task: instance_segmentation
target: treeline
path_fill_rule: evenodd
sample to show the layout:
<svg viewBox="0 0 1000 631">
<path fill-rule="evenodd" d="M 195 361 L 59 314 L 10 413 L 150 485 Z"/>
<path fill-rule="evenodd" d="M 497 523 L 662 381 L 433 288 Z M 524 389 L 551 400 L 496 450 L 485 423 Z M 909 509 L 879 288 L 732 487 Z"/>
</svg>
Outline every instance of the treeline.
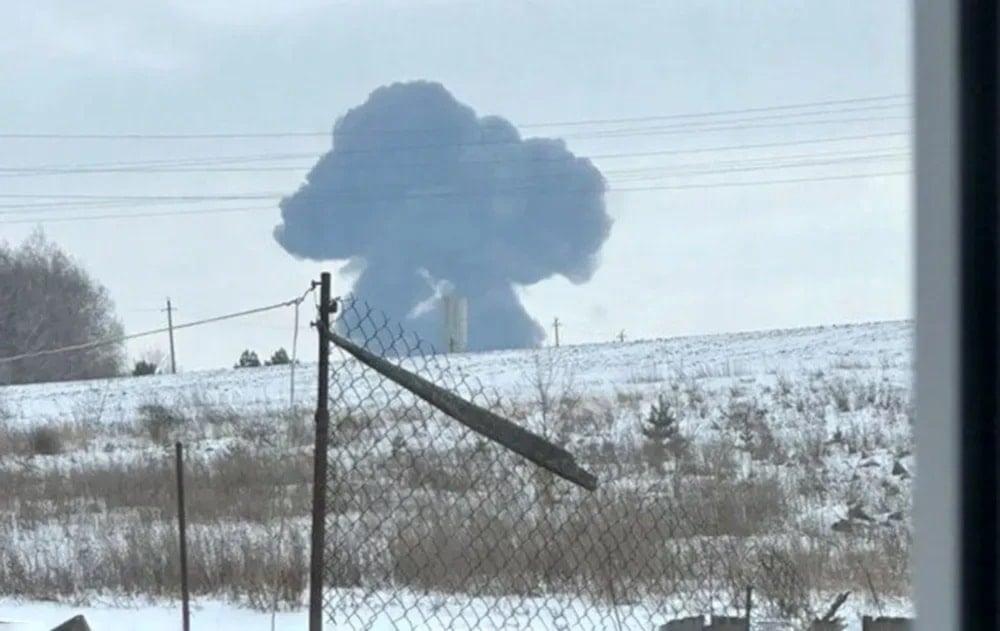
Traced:
<svg viewBox="0 0 1000 631">
<path fill-rule="evenodd" d="M 76 261 L 47 239 L 42 230 L 37 230 L 16 247 L 0 241 L 0 361 L 0 385 L 84 380 L 117 377 L 126 375 L 141 376 L 169 372 L 171 367 L 168 356 L 160 349 L 146 350 L 135 362 L 129 362 L 123 339 L 124 329 L 107 289 L 93 278 Z M 242 353 L 235 367 L 242 368 L 290 364 L 292 360 L 284 348 L 279 348 L 263 364 L 255 352 L 248 349 Z M 56 354 L 43 351 L 81 347 Z"/>
<path fill-rule="evenodd" d="M 33 355 L 43 350 L 90 344 L 100 340 L 112 340 L 123 336 L 123 328 L 108 292 L 72 259 L 48 240 L 41 231 L 36 231 L 17 248 L 0 242 L 0 359 L 30 355 L 13 361 L 0 362 L 0 384 L 13 384 L 105 378 L 123 374 L 127 360 L 123 342 L 110 343 L 65 353 Z"/>
</svg>

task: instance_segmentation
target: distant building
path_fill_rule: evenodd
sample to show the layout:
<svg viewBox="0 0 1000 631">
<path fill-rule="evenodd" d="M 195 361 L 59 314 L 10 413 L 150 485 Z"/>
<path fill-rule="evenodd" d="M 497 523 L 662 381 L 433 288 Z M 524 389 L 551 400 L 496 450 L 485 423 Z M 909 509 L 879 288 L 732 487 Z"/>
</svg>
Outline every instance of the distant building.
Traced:
<svg viewBox="0 0 1000 631">
<path fill-rule="evenodd" d="M 461 353 L 467 349 L 468 341 L 468 303 L 467 298 L 450 293 L 442 295 L 442 304 L 444 331 L 443 348 L 447 353 Z"/>
</svg>

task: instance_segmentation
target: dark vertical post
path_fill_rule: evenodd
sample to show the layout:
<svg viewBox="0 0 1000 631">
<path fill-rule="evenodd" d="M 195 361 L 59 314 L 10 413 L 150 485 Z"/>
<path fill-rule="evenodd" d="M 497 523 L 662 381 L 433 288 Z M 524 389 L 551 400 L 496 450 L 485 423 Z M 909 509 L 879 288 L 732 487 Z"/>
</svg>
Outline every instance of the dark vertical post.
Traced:
<svg viewBox="0 0 1000 631">
<path fill-rule="evenodd" d="M 317 401 L 315 420 L 314 474 L 313 485 L 313 505 L 311 539 L 309 614 L 309 631 L 322 631 L 324 555 L 326 504 L 328 430 L 329 422 L 329 359 L 330 341 L 329 334 L 331 306 L 331 275 L 325 271 L 321 276 L 320 287 L 320 302 L 317 326 L 319 338 Z"/>
<path fill-rule="evenodd" d="M 184 492 L 183 459 L 183 446 L 181 442 L 177 442 L 175 446 L 176 450 L 176 467 L 178 510 L 179 541 L 180 566 L 182 601 L 182 625 L 183 631 L 190 631 L 190 615 L 186 536 L 186 518 Z"/>
<path fill-rule="evenodd" d="M 1000 267 L 1000 218 L 998 176 L 1000 168 L 998 62 L 1000 58 L 1000 44 L 997 40 L 1000 15 L 996 2 L 960 2 L 959 7 L 959 118 L 960 283 L 960 429 L 962 486 L 960 496 L 961 525 L 960 550 L 962 578 L 958 586 L 962 604 L 961 629 L 1000 629 L 1000 589 L 997 582 L 1000 565 L 998 495 L 1000 491 L 997 458 L 1000 442 L 998 387 L 1000 372 L 998 357 L 1000 314 L 998 274 Z"/>
<path fill-rule="evenodd" d="M 750 631 L 751 627 L 752 598 L 752 586 L 748 586 L 746 589 L 745 610 L 746 626 L 746 631 Z"/>
<path fill-rule="evenodd" d="M 171 374 L 176 374 L 176 369 L 175 350 L 172 317 L 172 305 L 170 299 L 167 297 L 167 307 L 166 309 L 168 321 L 169 342 L 171 363 Z"/>
<path fill-rule="evenodd" d="M 560 324 L 558 317 L 556 317 L 553 323 L 555 343 L 555 347 L 559 348 L 560 344 L 559 332 Z"/>
</svg>

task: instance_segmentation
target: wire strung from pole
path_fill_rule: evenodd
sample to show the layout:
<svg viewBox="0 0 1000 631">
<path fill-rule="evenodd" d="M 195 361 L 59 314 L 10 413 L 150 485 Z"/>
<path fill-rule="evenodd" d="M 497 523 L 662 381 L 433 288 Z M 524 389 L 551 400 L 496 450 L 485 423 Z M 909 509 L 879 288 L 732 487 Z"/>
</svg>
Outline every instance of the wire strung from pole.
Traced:
<svg viewBox="0 0 1000 631">
<path fill-rule="evenodd" d="M 737 188 L 776 185 L 800 184 L 874 178 L 900 177 L 913 174 L 909 168 L 899 170 L 780 179 L 712 182 L 689 184 L 675 184 L 622 187 L 614 186 L 603 192 L 607 194 L 639 192 L 670 191 Z M 98 220 L 209 215 L 227 213 L 234 213 L 274 211 L 276 206 L 253 206 L 247 207 L 200 208 L 200 209 L 133 213 L 128 212 L 94 215 L 20 218 L 11 220 L 1 219 L 0 224 L 35 224 Z M 469 194 L 463 193 L 431 191 L 409 194 L 410 198 L 460 198 Z M 561 190 L 535 193 L 539 195 L 562 195 L 588 192 L 586 188 L 569 188 Z M 391 200 L 395 198 L 384 195 L 353 195 L 345 199 Z M 500 190 L 494 192 L 499 195 L 514 195 L 529 188 L 520 187 L 516 189 Z M 696 177 L 704 174 L 695 174 Z"/>
<path fill-rule="evenodd" d="M 597 140 L 633 137 L 637 136 L 645 138 L 651 136 L 697 134 L 733 131 L 744 131 L 750 129 L 777 129 L 808 126 L 847 125 L 896 121 L 910 121 L 910 115 L 851 117 L 835 119 L 807 120 L 790 120 L 771 122 L 774 117 L 763 117 L 741 121 L 737 119 L 712 121 L 639 128 L 623 128 L 582 132 L 560 135 L 564 139 L 572 139 L 576 140 L 591 139 Z M 376 149 L 352 149 L 341 151 L 340 155 L 359 154 L 378 154 L 390 150 L 398 154 L 408 151 L 421 151 L 462 147 L 493 147 L 519 145 L 524 140 L 484 140 L 462 143 L 410 143 Z M 0 134 L 0 138 L 8 137 Z"/>
<path fill-rule="evenodd" d="M 766 157 L 724 161 L 708 161 L 647 166 L 625 169 L 610 169 L 602 172 L 609 184 L 653 180 L 683 176 L 710 175 L 754 171 L 775 171 L 856 163 L 867 163 L 902 160 L 911 157 L 908 152 L 889 148 L 880 152 L 841 151 Z M 0 193 L 2 199 L 30 200 L 14 202 L 0 202 L 0 215 L 21 214 L 31 212 L 55 212 L 120 207 L 192 204 L 249 200 L 277 200 L 283 196 L 279 190 L 240 194 L 215 194 L 179 196 L 167 195 Z M 522 188 L 535 182 L 565 175 L 569 170 L 542 170 L 529 177 L 502 178 L 497 181 L 512 183 L 511 189 Z M 330 192 L 329 197 L 344 197 L 344 193 Z"/>
<path fill-rule="evenodd" d="M 318 152 L 215 156 L 197 158 L 164 159 L 151 161 L 101 162 L 77 164 L 70 163 L 24 166 L 0 166 L 0 177 L 28 175 L 73 175 L 91 173 L 148 173 L 224 171 L 233 169 L 226 164 L 295 159 L 317 159 Z M 880 138 L 908 136 L 910 132 L 902 131 L 885 132 L 835 136 L 756 143 L 629 152 L 587 154 L 587 158 L 603 160 L 718 152 L 842 142 Z M 528 162 L 566 162 L 566 157 L 533 156 Z M 507 160 L 492 158 L 487 159 L 469 158 L 468 164 L 501 164 Z M 302 166 L 282 166 L 268 168 L 293 169 L 309 169 L 313 164 Z M 397 163 L 397 166 L 420 166 L 420 161 Z M 269 167 L 243 167 L 256 170 Z"/>
<path fill-rule="evenodd" d="M 517 125 L 522 128 L 535 128 L 634 123 L 756 113 L 819 107 L 903 100 L 897 104 L 868 106 L 869 108 L 886 107 L 903 107 L 909 105 L 910 94 L 891 94 L 878 96 L 806 102 L 702 112 L 693 112 L 631 117 L 598 119 L 582 119 L 565 121 L 536 122 Z M 0 133 L 0 138 L 17 139 L 86 140 L 189 140 L 212 139 L 247 139 L 293 137 L 323 137 L 333 135 L 329 130 L 296 131 L 242 132 L 218 132 L 154 133 L 132 132 L 104 133 L 13 132 Z M 420 130 L 405 130 L 410 131 L 438 131 L 442 128 L 427 128 Z M 818 115 L 831 112 L 820 111 L 808 113 Z M 390 133 L 397 130 L 386 129 Z"/>
<path fill-rule="evenodd" d="M 303 295 L 298 298 L 294 304 L 294 323 L 291 360 L 290 369 L 290 407 L 294 407 L 295 403 L 295 376 L 297 360 L 297 343 L 299 331 L 300 306 L 310 293 L 315 293 L 315 286 L 310 286 Z"/>
<path fill-rule="evenodd" d="M 169 331 L 169 326 L 137 333 L 99 340 L 91 342 L 44 350 L 31 352 L 0 358 L 0 364 L 4 364 L 22 360 L 55 355 L 75 351 L 88 350 L 139 338 L 165 333 Z M 185 329 L 256 314 L 291 306 L 302 301 L 308 292 L 301 297 L 257 308 L 256 308 L 190 322 L 173 326 L 174 330 Z"/>
<path fill-rule="evenodd" d="M 297 301 L 294 306 L 294 322 L 292 348 L 290 372 L 290 407 L 294 408 L 295 402 L 295 371 L 297 359 L 297 343 L 299 326 L 300 308 L 301 301 Z"/>
</svg>

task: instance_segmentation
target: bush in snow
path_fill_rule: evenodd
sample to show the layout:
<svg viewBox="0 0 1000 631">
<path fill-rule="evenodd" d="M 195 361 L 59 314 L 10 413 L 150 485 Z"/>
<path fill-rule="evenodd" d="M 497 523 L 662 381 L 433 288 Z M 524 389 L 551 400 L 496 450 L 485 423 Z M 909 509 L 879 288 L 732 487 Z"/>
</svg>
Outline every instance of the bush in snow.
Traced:
<svg viewBox="0 0 1000 631">
<path fill-rule="evenodd" d="M 665 471 L 664 466 L 668 459 L 677 457 L 686 445 L 686 441 L 679 431 L 679 424 L 674 405 L 665 394 L 660 394 L 656 402 L 652 404 L 645 418 L 641 431 L 646 440 L 643 446 L 643 454 L 648 463 L 661 474 Z"/>
</svg>

